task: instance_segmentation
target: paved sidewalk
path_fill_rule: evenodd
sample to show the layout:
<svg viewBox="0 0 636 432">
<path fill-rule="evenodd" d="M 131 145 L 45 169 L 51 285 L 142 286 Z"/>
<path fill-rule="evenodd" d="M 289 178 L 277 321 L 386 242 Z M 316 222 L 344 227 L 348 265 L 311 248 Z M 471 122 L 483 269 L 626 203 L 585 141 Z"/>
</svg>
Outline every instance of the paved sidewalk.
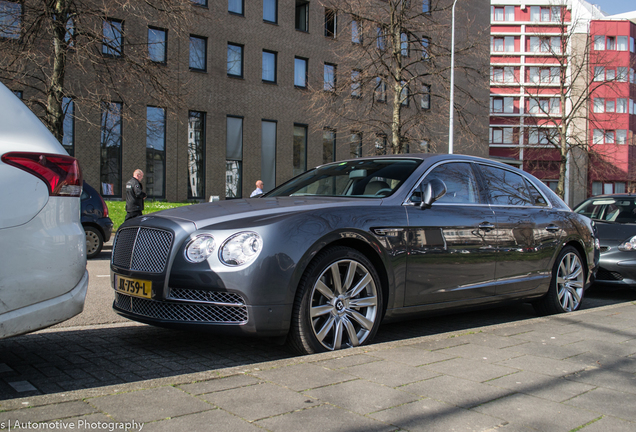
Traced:
<svg viewBox="0 0 636 432">
<path fill-rule="evenodd" d="M 531 319 L 510 323 L 390 342 L 336 352 L 278 360 L 238 367 L 174 376 L 113 386 L 0 401 L 0 428 L 14 430 L 17 421 L 24 429 L 52 430 L 237 431 L 437 431 L 613 431 L 636 431 L 636 304 L 632 302 L 581 311 L 573 314 Z"/>
</svg>

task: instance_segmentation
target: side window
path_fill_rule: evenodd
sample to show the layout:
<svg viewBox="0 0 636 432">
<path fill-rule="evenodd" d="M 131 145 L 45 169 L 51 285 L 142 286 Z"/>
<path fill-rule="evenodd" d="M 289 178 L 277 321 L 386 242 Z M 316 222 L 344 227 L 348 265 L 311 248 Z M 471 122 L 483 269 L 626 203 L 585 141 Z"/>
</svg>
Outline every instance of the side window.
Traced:
<svg viewBox="0 0 636 432">
<path fill-rule="evenodd" d="M 433 179 L 437 179 L 443 181 L 446 186 L 447 192 L 435 203 L 450 203 L 477 204 L 481 201 L 476 179 L 473 171 L 469 163 L 446 163 L 436 167 L 426 176 L 422 182 L 425 183 Z M 416 190 L 410 198 L 410 201 L 419 204 L 421 200 L 420 192 Z"/>
<path fill-rule="evenodd" d="M 480 165 L 480 169 L 485 181 L 486 191 L 490 204 L 494 205 L 515 206 L 530 206 L 535 205 L 535 200 L 530 194 L 523 176 L 504 169 L 497 168 L 489 166 Z"/>
<path fill-rule="evenodd" d="M 534 185 L 526 179 L 526 184 L 534 205 L 537 206 L 548 206 L 548 204 L 545 199 L 544 197 Z"/>
</svg>

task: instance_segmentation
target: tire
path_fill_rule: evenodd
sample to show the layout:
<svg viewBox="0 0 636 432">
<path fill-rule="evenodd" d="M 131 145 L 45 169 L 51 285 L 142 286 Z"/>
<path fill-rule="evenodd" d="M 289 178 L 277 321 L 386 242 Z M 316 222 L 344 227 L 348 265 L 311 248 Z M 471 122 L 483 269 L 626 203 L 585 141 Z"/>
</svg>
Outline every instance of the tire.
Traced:
<svg viewBox="0 0 636 432">
<path fill-rule="evenodd" d="M 305 271 L 299 285 L 293 309 L 291 326 L 287 342 L 294 350 L 303 355 L 340 349 L 369 343 L 376 334 L 382 317 L 383 301 L 379 276 L 372 263 L 366 256 L 354 249 L 346 247 L 332 247 L 318 254 Z"/>
<path fill-rule="evenodd" d="M 86 246 L 87 258 L 89 259 L 93 258 L 98 255 L 101 251 L 103 247 L 103 237 L 101 233 L 96 228 L 89 226 L 85 226 L 86 240 Z"/>
<path fill-rule="evenodd" d="M 536 312 L 540 315 L 549 315 L 577 311 L 580 307 L 584 296 L 585 276 L 585 268 L 579 252 L 573 246 L 566 246 L 560 253 L 553 267 L 550 286 L 547 294 L 533 304 Z"/>
</svg>

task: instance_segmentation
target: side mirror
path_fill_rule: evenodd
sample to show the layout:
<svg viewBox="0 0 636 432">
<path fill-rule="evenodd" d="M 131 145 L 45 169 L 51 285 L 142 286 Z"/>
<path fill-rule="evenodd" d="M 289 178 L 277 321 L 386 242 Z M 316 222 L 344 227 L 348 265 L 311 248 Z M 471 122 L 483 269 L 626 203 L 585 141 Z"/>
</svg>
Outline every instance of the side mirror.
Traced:
<svg viewBox="0 0 636 432">
<path fill-rule="evenodd" d="M 420 190 L 422 198 L 420 205 L 420 209 L 427 209 L 432 207 L 432 203 L 436 201 L 445 195 L 447 190 L 446 186 L 444 182 L 438 179 L 432 179 L 428 182 L 420 184 Z"/>
</svg>

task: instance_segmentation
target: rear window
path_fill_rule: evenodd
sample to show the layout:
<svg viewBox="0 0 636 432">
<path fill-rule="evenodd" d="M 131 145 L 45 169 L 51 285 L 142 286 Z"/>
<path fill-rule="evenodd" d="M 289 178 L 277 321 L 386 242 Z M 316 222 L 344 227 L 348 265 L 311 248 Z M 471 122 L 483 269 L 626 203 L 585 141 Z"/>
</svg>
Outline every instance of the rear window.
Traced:
<svg viewBox="0 0 636 432">
<path fill-rule="evenodd" d="M 606 198 L 592 198 L 577 207 L 574 211 L 578 213 L 596 220 L 619 223 L 636 223 L 636 199 Z"/>
</svg>

